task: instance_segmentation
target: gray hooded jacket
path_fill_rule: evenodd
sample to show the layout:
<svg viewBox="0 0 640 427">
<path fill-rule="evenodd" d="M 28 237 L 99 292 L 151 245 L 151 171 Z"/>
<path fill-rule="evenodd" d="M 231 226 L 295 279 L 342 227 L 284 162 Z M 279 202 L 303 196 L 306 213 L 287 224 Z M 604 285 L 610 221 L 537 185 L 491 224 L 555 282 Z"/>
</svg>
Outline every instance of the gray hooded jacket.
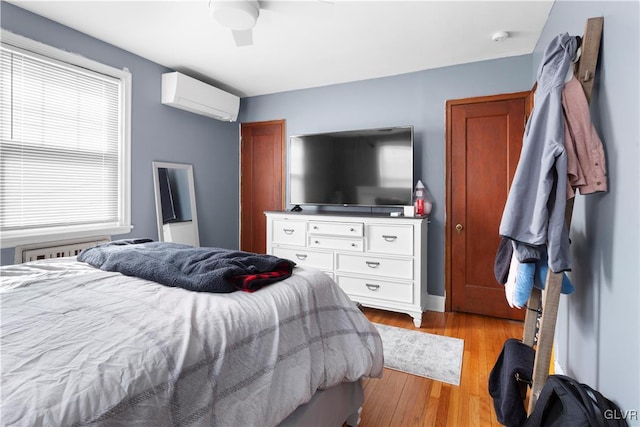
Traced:
<svg viewBox="0 0 640 427">
<path fill-rule="evenodd" d="M 571 270 L 568 232 L 565 221 L 567 166 L 567 158 L 564 146 L 564 132 L 562 102 L 562 92 L 565 78 L 577 49 L 577 39 L 565 33 L 556 37 L 550 44 L 544 54 L 538 73 L 534 107 L 526 127 L 520 159 L 510 189 L 499 229 L 500 235 L 512 239 L 517 259 L 521 262 L 530 262 L 540 259 L 546 245 L 549 266 L 554 273 Z"/>
</svg>

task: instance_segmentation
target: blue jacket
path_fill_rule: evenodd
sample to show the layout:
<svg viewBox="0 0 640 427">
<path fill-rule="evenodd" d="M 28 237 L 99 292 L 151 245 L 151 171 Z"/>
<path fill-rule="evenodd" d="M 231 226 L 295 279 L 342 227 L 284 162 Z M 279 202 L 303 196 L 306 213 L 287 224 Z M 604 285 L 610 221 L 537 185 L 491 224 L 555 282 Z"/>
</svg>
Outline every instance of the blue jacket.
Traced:
<svg viewBox="0 0 640 427">
<path fill-rule="evenodd" d="M 565 78 L 577 49 L 577 40 L 565 33 L 553 39 L 544 54 L 538 73 L 534 107 L 526 127 L 520 159 L 510 189 L 499 229 L 500 235 L 513 240 L 517 258 L 521 262 L 539 261 L 546 245 L 551 271 L 558 272 L 571 270 L 568 232 L 565 221 L 567 166 L 567 158 L 564 146 L 564 132 L 562 102 L 562 92 Z"/>
</svg>

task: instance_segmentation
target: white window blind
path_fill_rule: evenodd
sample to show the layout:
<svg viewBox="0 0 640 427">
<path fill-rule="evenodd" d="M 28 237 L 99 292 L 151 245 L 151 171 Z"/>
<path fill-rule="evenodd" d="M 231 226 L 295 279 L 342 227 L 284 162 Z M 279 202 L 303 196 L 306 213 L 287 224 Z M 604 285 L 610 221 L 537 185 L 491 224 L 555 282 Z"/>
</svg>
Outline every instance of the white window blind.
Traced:
<svg viewBox="0 0 640 427">
<path fill-rule="evenodd" d="M 1 236 L 30 237 L 53 234 L 67 233 L 71 230 L 100 230 L 127 225 L 123 180 L 124 148 L 123 80 L 8 46 L 3 45 L 0 52 L 0 226 Z"/>
</svg>

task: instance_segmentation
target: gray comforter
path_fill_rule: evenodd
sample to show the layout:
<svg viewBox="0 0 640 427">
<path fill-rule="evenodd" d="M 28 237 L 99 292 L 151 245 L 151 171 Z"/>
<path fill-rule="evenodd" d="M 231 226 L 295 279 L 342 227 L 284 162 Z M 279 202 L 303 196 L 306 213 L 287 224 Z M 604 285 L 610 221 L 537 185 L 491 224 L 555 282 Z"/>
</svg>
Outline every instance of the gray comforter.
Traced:
<svg viewBox="0 0 640 427">
<path fill-rule="evenodd" d="M 0 271 L 0 358 L 2 377 L 0 406 L 1 424 L 14 426 L 275 426 L 318 390 L 363 377 L 381 375 L 383 362 L 381 340 L 375 328 L 328 276 L 317 270 L 297 267 L 290 278 L 256 292 L 210 293 L 193 292 L 115 273 L 102 271 L 69 258 L 3 267 Z"/>
</svg>

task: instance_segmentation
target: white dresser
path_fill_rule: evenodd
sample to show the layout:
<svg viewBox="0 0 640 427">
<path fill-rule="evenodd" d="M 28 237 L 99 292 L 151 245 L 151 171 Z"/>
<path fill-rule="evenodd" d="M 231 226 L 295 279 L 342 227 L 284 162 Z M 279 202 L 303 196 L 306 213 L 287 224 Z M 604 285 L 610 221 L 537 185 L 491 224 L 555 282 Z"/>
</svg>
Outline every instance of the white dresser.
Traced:
<svg viewBox="0 0 640 427">
<path fill-rule="evenodd" d="M 363 216 L 295 213 L 289 212 L 266 212 L 267 222 L 267 252 L 276 256 L 289 259 L 300 265 L 318 268 L 329 274 L 351 298 L 365 306 L 409 314 L 414 320 L 415 327 L 420 327 L 427 300 L 427 219 L 383 216 Z"/>
</svg>

